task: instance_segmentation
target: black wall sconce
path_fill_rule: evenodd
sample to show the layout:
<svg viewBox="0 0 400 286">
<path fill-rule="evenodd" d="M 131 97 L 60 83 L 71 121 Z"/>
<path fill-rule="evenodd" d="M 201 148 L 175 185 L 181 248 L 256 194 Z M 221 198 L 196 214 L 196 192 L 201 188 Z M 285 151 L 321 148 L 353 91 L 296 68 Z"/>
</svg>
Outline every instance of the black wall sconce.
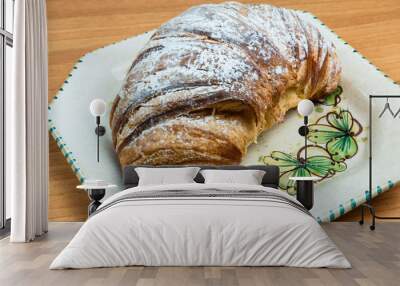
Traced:
<svg viewBox="0 0 400 286">
<path fill-rule="evenodd" d="M 305 139 L 305 148 L 304 165 L 307 161 L 307 136 L 309 132 L 308 125 L 308 116 L 311 115 L 314 109 L 314 105 L 312 101 L 307 99 L 303 99 L 305 100 L 300 101 L 297 107 L 297 110 L 300 115 L 304 117 L 304 125 L 300 127 L 298 131 L 300 135 L 304 137 Z"/>
<path fill-rule="evenodd" d="M 101 116 L 105 115 L 106 109 L 106 104 L 104 100 L 100 99 L 94 99 L 90 104 L 90 111 L 92 115 L 96 118 L 96 124 L 95 133 L 97 136 L 97 162 L 99 162 L 99 137 L 104 135 L 106 131 L 105 127 L 101 125 Z"/>
</svg>

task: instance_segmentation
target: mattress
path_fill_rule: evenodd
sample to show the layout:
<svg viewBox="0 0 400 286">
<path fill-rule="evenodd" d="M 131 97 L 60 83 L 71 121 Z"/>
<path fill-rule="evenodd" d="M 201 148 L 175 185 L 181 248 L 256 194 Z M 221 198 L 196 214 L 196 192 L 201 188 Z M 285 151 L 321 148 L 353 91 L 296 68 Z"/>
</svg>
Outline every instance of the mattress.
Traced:
<svg viewBox="0 0 400 286">
<path fill-rule="evenodd" d="M 300 203 L 287 194 L 272 188 L 254 185 L 226 184 L 192 184 L 140 186 L 123 191 L 105 200 L 95 214 L 91 216 L 68 245 L 51 264 L 50 269 L 110 267 L 135 265 L 156 266 L 277 266 L 349 268 L 350 264 L 341 252 L 329 238 L 316 220 Z"/>
</svg>

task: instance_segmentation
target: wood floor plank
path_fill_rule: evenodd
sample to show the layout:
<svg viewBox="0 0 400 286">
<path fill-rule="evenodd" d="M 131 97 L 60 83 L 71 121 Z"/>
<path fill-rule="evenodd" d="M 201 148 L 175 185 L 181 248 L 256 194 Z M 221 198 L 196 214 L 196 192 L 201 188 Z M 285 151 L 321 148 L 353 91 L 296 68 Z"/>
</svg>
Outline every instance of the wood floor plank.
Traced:
<svg viewBox="0 0 400 286">
<path fill-rule="evenodd" d="M 50 263 L 79 229 L 82 223 L 64 223 L 54 222 L 50 224 L 48 234 L 29 244 L 10 244 L 7 238 L 0 241 L 0 285 L 39 285 L 43 286 L 66 285 L 94 285 L 179 286 L 183 285 L 200 286 L 219 285 L 235 286 L 262 286 L 271 285 L 275 286 L 288 285 L 304 286 L 335 285 L 355 286 L 360 285 L 392 286 L 398 285 L 398 273 L 400 273 L 400 222 L 387 222 L 378 224 L 376 231 L 372 232 L 365 226 L 360 226 L 356 223 L 340 222 L 322 225 L 330 238 L 336 243 L 352 264 L 353 269 L 317 269 L 278 267 L 145 267 L 141 266 L 76 270 L 48 270 Z"/>
</svg>

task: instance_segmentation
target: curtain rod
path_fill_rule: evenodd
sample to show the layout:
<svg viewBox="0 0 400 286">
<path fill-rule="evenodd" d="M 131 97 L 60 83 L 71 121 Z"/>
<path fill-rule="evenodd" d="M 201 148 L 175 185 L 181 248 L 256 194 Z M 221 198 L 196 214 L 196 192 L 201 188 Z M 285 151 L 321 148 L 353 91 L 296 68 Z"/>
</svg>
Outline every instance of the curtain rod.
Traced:
<svg viewBox="0 0 400 286">
<path fill-rule="evenodd" d="M 369 95 L 370 98 L 400 98 L 400 95 Z"/>
</svg>

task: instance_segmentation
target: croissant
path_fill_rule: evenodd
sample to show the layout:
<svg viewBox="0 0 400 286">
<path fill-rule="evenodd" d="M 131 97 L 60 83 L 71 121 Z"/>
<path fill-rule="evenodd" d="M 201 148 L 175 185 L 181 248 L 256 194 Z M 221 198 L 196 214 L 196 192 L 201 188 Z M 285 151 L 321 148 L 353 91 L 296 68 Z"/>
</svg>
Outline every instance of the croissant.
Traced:
<svg viewBox="0 0 400 286">
<path fill-rule="evenodd" d="M 246 154 L 248 146 L 256 141 L 259 134 L 284 119 L 285 113 L 290 109 L 296 107 L 299 101 L 305 98 L 313 100 L 319 99 L 337 87 L 341 71 L 334 45 L 322 36 L 316 28 L 299 17 L 295 11 L 267 5 L 246 5 L 234 2 L 196 6 L 161 26 L 154 34 L 133 62 L 127 74 L 122 87 L 114 101 L 110 116 L 113 143 L 121 165 L 140 164 L 158 165 L 165 164 L 238 164 Z"/>
</svg>

